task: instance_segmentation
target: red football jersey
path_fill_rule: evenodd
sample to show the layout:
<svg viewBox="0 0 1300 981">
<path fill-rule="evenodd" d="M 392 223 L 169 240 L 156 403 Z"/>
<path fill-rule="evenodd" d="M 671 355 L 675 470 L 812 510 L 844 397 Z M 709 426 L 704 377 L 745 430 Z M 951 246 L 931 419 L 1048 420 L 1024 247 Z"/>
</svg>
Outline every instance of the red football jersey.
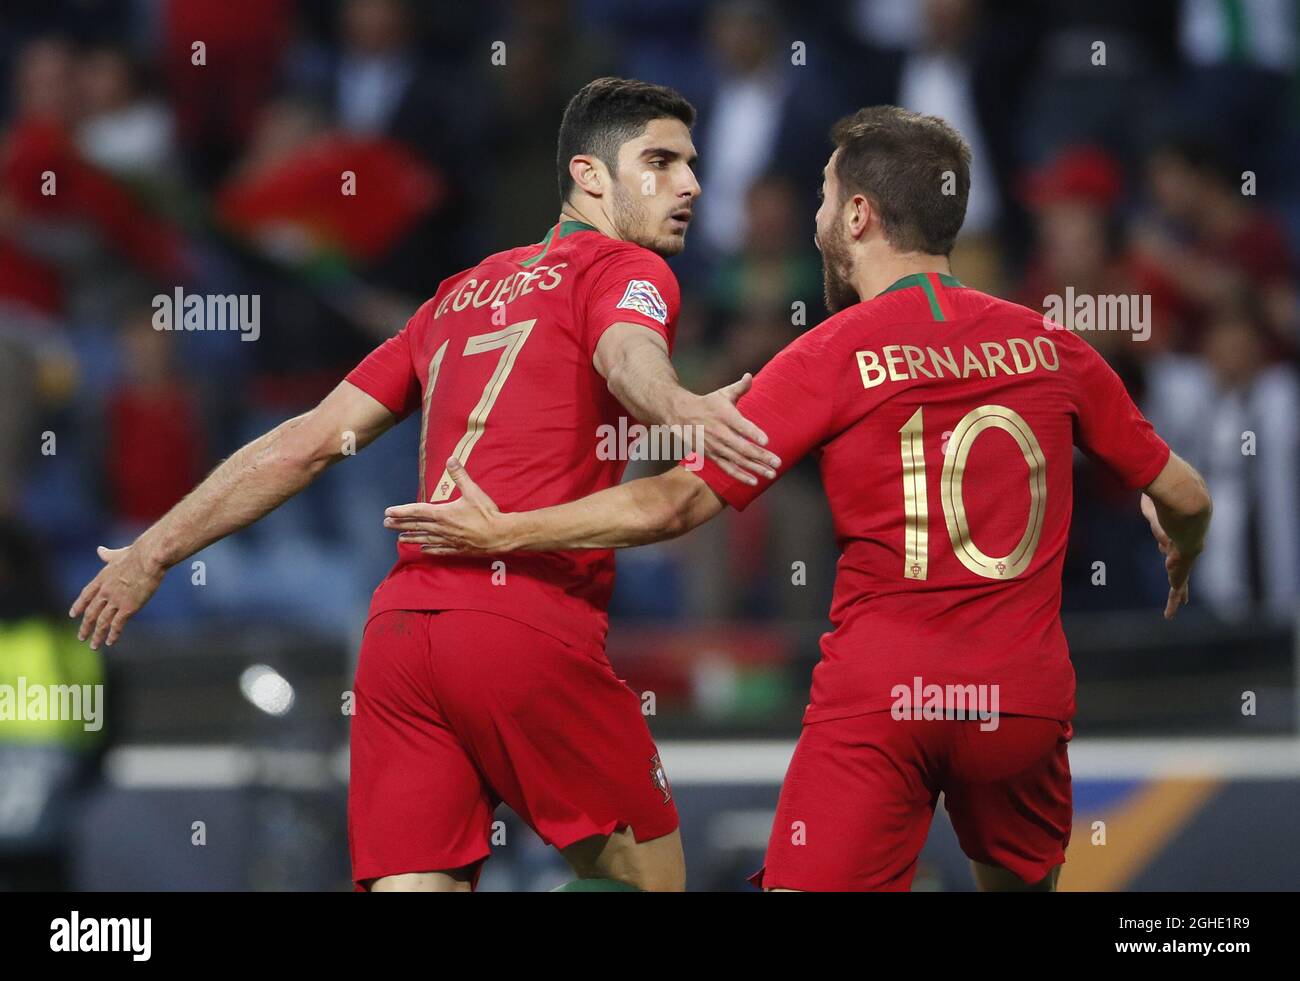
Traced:
<svg viewBox="0 0 1300 981">
<path fill-rule="evenodd" d="M 820 469 L 841 550 L 830 617 L 834 631 L 823 636 L 806 722 L 891 708 L 895 686 L 995 685 L 1000 712 L 1069 720 L 1074 712 L 1074 675 L 1059 618 L 1062 570 L 1071 512 L 1073 447 L 1077 444 L 1134 489 L 1150 483 L 1168 460 L 1169 449 L 1136 408 L 1116 374 L 1087 343 L 1027 308 L 965 288 L 950 275 L 928 274 L 907 276 L 878 296 L 836 314 L 789 345 L 759 373 L 738 409 L 767 433 L 786 470 L 813 449 L 820 453 Z M 769 484 L 737 484 L 707 458 L 699 474 L 727 503 L 741 510 Z"/>
<path fill-rule="evenodd" d="M 635 244 L 614 240 L 581 222 L 565 221 L 554 226 L 543 242 L 491 255 L 475 267 L 447 279 L 399 333 L 371 353 L 346 378 L 402 418 L 422 408 L 419 472 L 421 501 L 448 501 L 458 494 L 444 467 L 453 454 L 504 511 L 534 509 L 574 500 L 619 483 L 627 461 L 600 459 L 598 428 L 617 424 L 622 408 L 591 361 L 599 338 L 615 322 L 639 323 L 663 335 L 671 350 L 680 298 L 675 277 L 661 257 Z M 389 610 L 465 609 L 489 612 L 522 621 L 574 645 L 603 644 L 607 628 L 606 608 L 613 584 L 613 553 L 607 550 L 508 555 L 498 558 L 424 556 L 417 545 L 398 544 L 398 561 L 374 594 L 369 616 Z"/>
</svg>

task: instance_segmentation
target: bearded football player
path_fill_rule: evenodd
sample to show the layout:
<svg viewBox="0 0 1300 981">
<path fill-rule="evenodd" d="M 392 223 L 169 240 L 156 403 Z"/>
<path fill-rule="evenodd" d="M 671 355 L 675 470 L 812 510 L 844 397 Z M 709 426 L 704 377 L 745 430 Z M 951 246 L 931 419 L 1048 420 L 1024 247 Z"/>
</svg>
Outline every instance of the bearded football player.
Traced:
<svg viewBox="0 0 1300 981">
<path fill-rule="evenodd" d="M 682 389 L 670 360 L 679 305 L 679 286 L 664 259 L 682 251 L 700 188 L 693 171 L 692 106 L 670 88 L 604 77 L 581 89 L 566 108 L 558 135 L 559 216 L 537 242 L 508 249 L 446 279 L 400 331 L 369 355 L 313 411 L 289 420 L 236 452 L 172 510 L 125 548 L 99 550 L 105 566 L 71 608 L 92 647 L 114 642 L 172 565 L 259 519 L 305 487 L 353 446 L 364 447 L 409 415 L 420 413 L 418 481 L 421 502 L 446 502 L 456 492 L 447 457 L 469 460 L 496 498 L 512 510 L 562 503 L 619 484 L 627 462 L 595 453 L 599 432 L 627 413 L 644 422 L 704 433 L 700 451 L 740 486 L 773 476 L 781 461 L 763 447 L 767 437 L 734 408 L 750 378 L 704 397 Z M 675 803 L 637 695 L 613 673 L 604 651 L 615 560 L 610 550 L 536 552 L 502 563 L 474 557 L 432 556 L 403 541 L 392 569 L 373 595 L 356 674 L 348 810 L 353 879 L 358 890 L 472 890 L 487 855 L 494 808 L 503 801 L 567 859 L 586 887 L 682 890 L 686 878 Z"/>
<path fill-rule="evenodd" d="M 968 288 L 953 276 L 948 257 L 964 219 L 970 180 L 970 149 L 947 122 L 887 105 L 862 110 L 835 125 L 815 223 L 831 317 L 790 344 L 763 369 L 737 407 L 768 434 L 782 474 L 807 454 L 817 457 L 840 551 L 830 619 L 798 743 L 783 785 L 764 865 L 752 880 L 768 890 L 908 890 L 940 795 L 982 890 L 1054 890 L 1070 835 L 1073 809 L 1067 748 L 1073 729 L 1075 678 L 1060 618 L 1062 574 L 1071 514 L 1075 446 L 1089 453 L 1132 490 L 1164 557 L 1169 583 L 1166 618 L 1187 600 L 1189 573 L 1204 543 L 1212 506 L 1203 479 L 1156 435 L 1115 373 L 1087 342 L 1029 309 Z M 433 555 L 631 546 L 678 536 L 729 507 L 745 509 L 769 484 L 738 480 L 706 457 L 696 473 L 687 467 L 604 491 L 570 505 L 511 514 L 453 458 L 448 464 L 463 496 L 445 505 L 412 504 L 391 508 L 384 522 Z"/>
</svg>

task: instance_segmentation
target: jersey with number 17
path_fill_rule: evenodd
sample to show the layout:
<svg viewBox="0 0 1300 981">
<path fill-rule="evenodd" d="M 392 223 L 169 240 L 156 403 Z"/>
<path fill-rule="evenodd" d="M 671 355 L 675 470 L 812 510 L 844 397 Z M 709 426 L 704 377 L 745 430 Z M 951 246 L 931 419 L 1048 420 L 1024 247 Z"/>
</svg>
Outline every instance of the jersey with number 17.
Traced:
<svg viewBox="0 0 1300 981">
<path fill-rule="evenodd" d="M 942 690 L 947 708 L 962 697 L 1002 712 L 1067 720 L 1073 716 L 1075 679 L 1060 621 L 1061 579 L 1071 513 L 1074 446 L 1096 457 L 1132 489 L 1150 484 L 1168 461 L 1169 450 L 1135 406 L 1117 375 L 1085 341 L 1026 308 L 969 289 L 947 274 L 908 275 L 875 298 L 853 305 L 805 333 L 765 366 L 737 408 L 765 432 L 786 469 L 810 452 L 816 452 L 840 550 L 831 614 L 834 631 L 823 637 L 806 723 L 886 709 Z M 744 509 L 765 487 L 736 483 L 707 458 L 698 474 L 730 505 Z"/>
<path fill-rule="evenodd" d="M 571 501 L 619 483 L 627 462 L 603 451 L 602 426 L 617 427 L 622 408 L 592 364 L 600 336 L 615 322 L 639 324 L 661 335 L 671 350 L 680 298 L 675 277 L 661 257 L 635 244 L 614 240 L 581 222 L 565 221 L 554 226 L 542 242 L 491 255 L 476 266 L 446 279 L 401 331 L 370 354 L 346 378 L 401 418 L 420 410 L 419 501 L 439 503 L 459 496 L 444 466 L 453 454 L 504 511 L 533 509 Z M 516 619 L 583 649 L 604 644 L 614 572 L 613 552 L 605 550 L 514 554 L 500 558 L 427 556 L 415 545 L 398 543 L 398 560 L 372 597 L 370 617 L 388 610 L 469 609 Z"/>
</svg>

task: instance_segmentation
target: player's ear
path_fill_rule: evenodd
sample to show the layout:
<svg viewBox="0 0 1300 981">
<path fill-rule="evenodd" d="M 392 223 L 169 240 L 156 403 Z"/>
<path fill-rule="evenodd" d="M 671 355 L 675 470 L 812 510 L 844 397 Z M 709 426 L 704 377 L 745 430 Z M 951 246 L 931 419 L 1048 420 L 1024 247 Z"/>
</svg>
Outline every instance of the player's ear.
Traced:
<svg viewBox="0 0 1300 981">
<path fill-rule="evenodd" d="M 603 164 L 594 157 L 586 155 L 576 155 L 570 159 L 569 168 L 570 175 L 576 186 L 592 196 L 598 197 L 603 196 L 607 177 Z"/>
<path fill-rule="evenodd" d="M 854 240 L 860 239 L 867 231 L 872 221 L 878 217 L 875 213 L 869 200 L 863 194 L 855 194 L 850 198 L 846 212 L 846 219 L 850 236 Z"/>
</svg>

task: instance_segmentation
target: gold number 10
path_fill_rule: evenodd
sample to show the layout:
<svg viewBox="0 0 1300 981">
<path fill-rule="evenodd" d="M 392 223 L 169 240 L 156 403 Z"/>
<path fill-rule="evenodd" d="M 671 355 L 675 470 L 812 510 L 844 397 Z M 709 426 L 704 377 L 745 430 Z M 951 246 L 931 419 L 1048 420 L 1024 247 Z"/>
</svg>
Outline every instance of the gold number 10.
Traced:
<svg viewBox="0 0 1300 981">
<path fill-rule="evenodd" d="M 968 570 L 984 578 L 1000 580 L 1016 577 L 1028 567 L 1039 543 L 1045 517 L 1046 465 L 1038 440 L 1026 422 L 1016 411 L 1001 405 L 984 405 L 970 411 L 960 420 L 951 435 L 945 451 L 941 482 L 941 500 L 949 537 L 956 557 Z M 967 458 L 978 436 L 989 428 L 1001 429 L 1014 438 L 1027 463 L 1030 504 L 1027 526 L 1018 544 L 1007 556 L 991 557 L 979 550 L 972 541 L 962 494 Z M 900 430 L 905 518 L 905 578 L 924 581 L 928 576 L 928 532 L 929 516 L 926 489 L 926 465 L 923 442 L 923 409 L 919 407 Z"/>
</svg>

